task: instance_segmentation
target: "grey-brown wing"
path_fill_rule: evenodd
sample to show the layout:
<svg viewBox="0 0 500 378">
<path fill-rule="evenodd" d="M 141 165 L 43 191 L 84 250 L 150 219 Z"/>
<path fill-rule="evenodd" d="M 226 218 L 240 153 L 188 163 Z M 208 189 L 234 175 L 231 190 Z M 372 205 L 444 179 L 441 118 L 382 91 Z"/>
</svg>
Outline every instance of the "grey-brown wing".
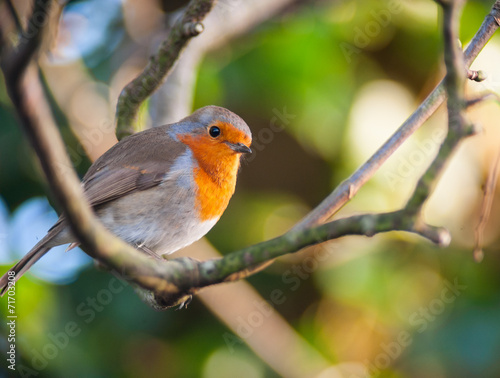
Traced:
<svg viewBox="0 0 500 378">
<path fill-rule="evenodd" d="M 91 206 L 95 207 L 136 191 L 145 190 L 160 184 L 178 157 L 186 150 L 186 146 L 180 142 L 172 139 L 166 132 L 166 127 L 159 127 L 136 134 L 124 139 L 101 156 L 89 169 L 83 180 L 83 184 L 86 196 Z"/>
<path fill-rule="evenodd" d="M 140 190 L 145 190 L 160 184 L 163 178 L 168 173 L 168 166 L 161 167 L 156 167 L 156 171 L 150 171 L 146 169 L 133 166 L 125 166 L 121 168 L 104 169 L 88 179 L 84 184 L 85 193 L 90 205 L 94 207 L 121 197 L 132 192 Z"/>
</svg>

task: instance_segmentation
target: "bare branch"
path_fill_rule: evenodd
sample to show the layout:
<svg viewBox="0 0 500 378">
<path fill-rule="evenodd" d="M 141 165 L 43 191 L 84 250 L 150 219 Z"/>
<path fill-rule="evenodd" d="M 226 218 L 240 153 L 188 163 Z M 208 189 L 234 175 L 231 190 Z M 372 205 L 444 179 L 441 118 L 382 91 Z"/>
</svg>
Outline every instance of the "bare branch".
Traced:
<svg viewBox="0 0 500 378">
<path fill-rule="evenodd" d="M 175 24 L 169 32 L 168 36 L 160 46 L 155 55 L 152 56 L 148 64 L 140 75 L 127 85 L 122 91 L 118 100 L 116 114 L 116 122 L 117 124 L 116 133 L 119 140 L 128 135 L 134 133 L 134 125 L 136 121 L 136 116 L 140 106 L 161 84 L 174 65 L 182 51 L 192 37 L 196 36 L 202 32 L 204 28 L 201 22 L 210 11 L 215 0 L 191 0 L 184 14 Z"/>
<path fill-rule="evenodd" d="M 349 201 L 357 192 L 378 170 L 385 161 L 399 148 L 401 144 L 421 126 L 437 109 L 445 99 L 444 85 L 442 81 L 416 110 L 380 148 L 357 170 L 351 176 L 345 180 L 326 198 L 302 220 L 293 228 L 299 230 L 319 224 L 325 221 L 333 215 Z M 487 15 L 480 28 L 464 52 L 465 64 L 468 68 L 492 36 L 500 24 L 500 1 L 497 0 L 493 6 L 491 12 Z"/>
<path fill-rule="evenodd" d="M 183 301 L 203 288 L 214 284 L 233 281 L 247 277 L 255 273 L 254 267 L 260 270 L 263 265 L 276 258 L 302 249 L 308 246 L 349 235 L 362 235 L 371 237 L 377 234 L 392 231 L 405 231 L 417 234 L 441 246 L 447 246 L 451 238 L 447 230 L 430 226 L 414 224 L 405 211 L 401 211 L 377 214 L 364 214 L 336 220 L 316 227 L 298 231 L 292 230 L 277 238 L 248 247 L 225 256 L 223 258 L 200 262 L 189 258 L 181 258 L 169 261 L 176 263 L 182 273 L 167 279 L 165 275 L 161 277 L 177 288 L 172 295 L 165 296 L 155 292 L 155 302 L 161 307 L 169 307 Z"/>
</svg>

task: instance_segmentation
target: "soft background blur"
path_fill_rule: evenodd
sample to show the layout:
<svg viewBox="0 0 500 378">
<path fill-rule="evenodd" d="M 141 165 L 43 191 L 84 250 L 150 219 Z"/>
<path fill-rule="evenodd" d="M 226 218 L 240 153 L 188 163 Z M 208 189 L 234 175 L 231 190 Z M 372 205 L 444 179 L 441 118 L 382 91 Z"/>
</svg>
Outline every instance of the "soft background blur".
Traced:
<svg viewBox="0 0 500 378">
<path fill-rule="evenodd" d="M 64 247 L 50 253 L 16 284 L 17 342 L 18 367 L 32 368 L 42 377 L 252 377 L 302 376 L 334 377 L 500 377 L 500 261 L 500 199 L 495 200 L 485 236 L 485 259 L 480 263 L 473 262 L 472 251 L 484 180 L 499 149 L 499 106 L 488 102 L 470 110 L 470 119 L 482 127 L 483 133 L 462 143 L 425 210 L 428 222 L 449 228 L 454 238 L 450 247 L 442 250 L 417 237 L 401 233 L 391 233 L 370 238 L 349 236 L 278 260 L 274 265 L 247 280 L 253 288 L 241 282 L 208 289 L 184 310 L 156 312 L 141 302 L 131 288 L 108 273 L 96 269 L 81 250 L 64 253 Z M 227 107 L 243 117 L 254 131 L 254 154 L 243 163 L 236 193 L 226 213 L 207 238 L 223 254 L 278 235 L 293 225 L 374 152 L 427 95 L 443 76 L 439 8 L 431 0 L 280 1 L 276 8 L 244 28 L 228 42 L 219 42 L 198 62 L 194 53 L 194 108 L 214 104 Z M 184 2 L 70 0 L 49 55 L 42 59 L 42 69 L 56 117 L 76 168 L 82 176 L 92 160 L 114 143 L 113 111 L 119 90 L 142 68 L 162 36 L 165 17 Z M 56 219 L 48 189 L 35 156 L 16 124 L 4 86 L 0 83 L 0 261 L 2 273 L 31 248 Z M 340 215 L 397 209 L 404 204 L 418 177 L 429 164 L 445 134 L 446 117 L 441 108 L 388 162 L 343 210 Z M 500 37 L 494 37 L 472 67 L 487 71 L 488 81 L 468 84 L 470 95 L 488 90 L 500 91 Z M 470 40 L 494 1 L 470 1 L 465 7 L 460 36 L 464 45 Z M 253 1 L 221 0 L 211 22 L 221 28 L 237 17 L 241 8 L 251 8 Z M 7 374 L 5 357 L 7 328 L 4 320 L 0 326 L 0 376 Z M 142 125 L 150 125 L 161 106 L 151 101 L 141 112 Z M 190 86 L 180 88 L 188 93 L 184 106 L 190 106 Z M 210 250 L 210 246 L 200 242 L 193 250 Z M 6 314 L 6 298 L 1 299 L 0 312 Z"/>
</svg>

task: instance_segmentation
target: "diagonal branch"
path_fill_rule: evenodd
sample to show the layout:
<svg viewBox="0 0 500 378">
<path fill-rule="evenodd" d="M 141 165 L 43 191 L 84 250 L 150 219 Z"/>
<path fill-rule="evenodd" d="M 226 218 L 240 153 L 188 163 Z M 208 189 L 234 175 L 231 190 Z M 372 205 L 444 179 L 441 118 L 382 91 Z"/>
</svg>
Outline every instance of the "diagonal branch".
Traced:
<svg viewBox="0 0 500 378">
<path fill-rule="evenodd" d="M 140 105 L 159 87 L 174 65 L 182 51 L 186 46 L 190 39 L 198 35 L 203 31 L 204 27 L 201 22 L 204 18 L 211 10 L 215 0 L 191 0 L 184 14 L 175 24 L 169 32 L 168 36 L 160 46 L 158 50 L 150 59 L 148 64 L 138 77 L 129 83 L 122 91 L 118 100 L 116 112 L 116 133 L 119 140 L 137 131 L 135 126 L 136 118 Z"/>
<path fill-rule="evenodd" d="M 295 252 L 304 248 L 348 235 L 362 235 L 370 237 L 380 233 L 395 231 L 406 231 L 420 235 L 443 247 L 449 244 L 450 239 L 448 231 L 443 228 L 428 226 L 415 226 L 413 222 L 408 220 L 406 212 L 401 211 L 387 213 L 358 215 L 333 221 L 316 227 L 300 231 L 292 230 L 281 236 L 237 251 L 218 259 L 209 260 L 201 262 L 187 258 L 180 258 L 169 261 L 179 267 L 173 269 L 167 266 L 167 270 L 162 271 L 160 277 L 176 288 L 168 295 L 155 291 L 155 300 L 159 307 L 164 308 L 181 303 L 189 297 L 205 287 L 220 283 L 236 281 L 255 273 L 254 267 L 260 268 L 263 264 L 278 257 Z"/>
</svg>

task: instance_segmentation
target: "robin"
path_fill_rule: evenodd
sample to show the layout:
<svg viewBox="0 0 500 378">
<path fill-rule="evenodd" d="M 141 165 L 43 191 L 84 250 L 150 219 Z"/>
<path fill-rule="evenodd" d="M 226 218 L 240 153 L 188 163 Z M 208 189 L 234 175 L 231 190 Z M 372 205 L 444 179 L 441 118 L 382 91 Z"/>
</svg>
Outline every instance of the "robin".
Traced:
<svg viewBox="0 0 500 378">
<path fill-rule="evenodd" d="M 155 258 L 171 253 L 191 244 L 205 235 L 217 222 L 226 208 L 234 191 L 242 154 L 251 153 L 250 145 L 252 138 L 250 129 L 240 117 L 226 109 L 215 106 L 208 106 L 198 110 L 179 122 L 142 131 L 125 138 L 111 148 L 92 164 L 82 180 L 85 195 L 96 215 L 109 230 L 129 244 Z M 0 280 L 0 289 L 2 296 L 8 288 L 11 277 L 15 272 L 15 282 L 37 261 L 54 246 L 71 243 L 69 249 L 78 245 L 63 214 L 45 236 L 13 267 Z"/>
</svg>

